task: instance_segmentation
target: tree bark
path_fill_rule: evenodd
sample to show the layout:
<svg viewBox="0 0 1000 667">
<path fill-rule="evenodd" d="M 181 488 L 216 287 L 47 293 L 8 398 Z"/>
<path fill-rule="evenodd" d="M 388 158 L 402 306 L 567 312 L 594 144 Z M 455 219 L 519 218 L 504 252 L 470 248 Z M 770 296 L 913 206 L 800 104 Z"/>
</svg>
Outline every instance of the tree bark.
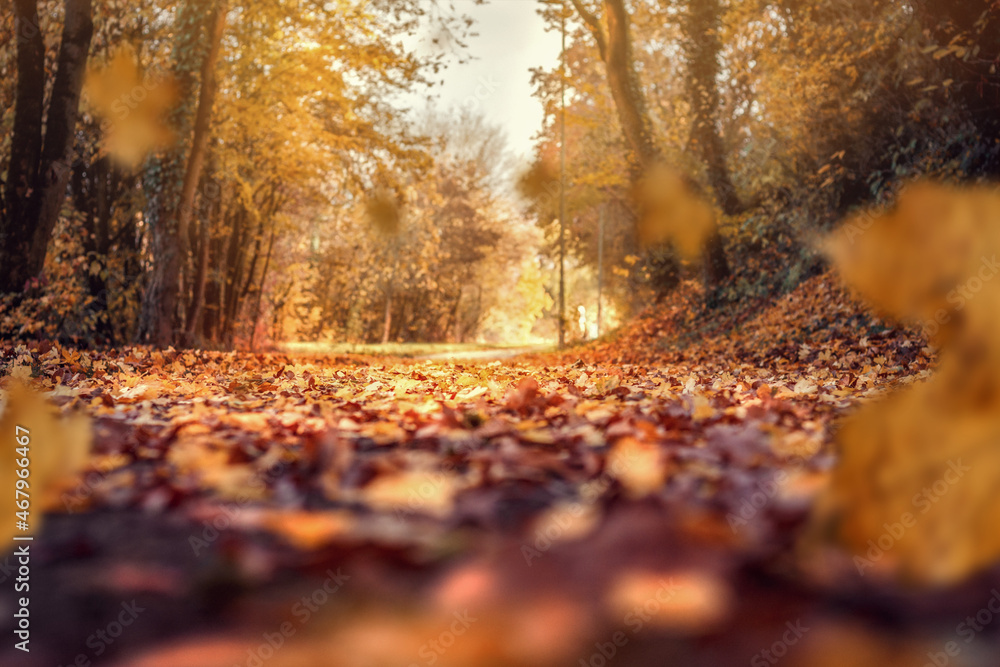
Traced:
<svg viewBox="0 0 1000 667">
<path fill-rule="evenodd" d="M 254 308 L 254 315 L 251 324 L 251 330 L 249 342 L 250 351 L 254 351 L 256 331 L 260 315 L 262 299 L 270 264 L 276 233 L 276 225 L 272 220 L 272 227 L 267 251 L 256 296 L 256 302 Z"/>
<path fill-rule="evenodd" d="M 688 0 L 684 20 L 684 48 L 688 62 L 687 89 L 693 113 L 690 146 L 700 156 L 705 166 L 709 183 L 717 203 L 726 215 L 738 215 L 745 210 L 732 179 L 726 160 L 726 154 L 719 128 L 719 110 L 721 98 L 718 88 L 719 58 L 722 46 L 718 31 L 720 26 L 720 0 Z"/>
<path fill-rule="evenodd" d="M 599 17 L 588 10 L 581 0 L 572 0 L 574 6 L 583 19 L 596 42 L 601 59 L 605 63 L 606 75 L 626 145 L 630 153 L 629 159 L 634 179 L 638 179 L 645 170 L 661 158 L 654 141 L 651 121 L 638 75 L 635 70 L 629 16 L 623 0 L 603 0 L 606 27 Z"/>
<path fill-rule="evenodd" d="M 208 48 L 202 64 L 198 104 L 193 125 L 191 146 L 184 172 L 178 205 L 153 227 L 154 268 L 150 286 L 145 293 L 140 329 L 140 340 L 163 348 L 181 341 L 180 332 L 188 330 L 178 321 L 182 280 L 189 255 L 189 230 L 206 153 L 216 86 L 214 74 L 219 55 L 221 39 L 225 29 L 226 1 L 220 0 L 209 15 L 206 30 Z"/>
<path fill-rule="evenodd" d="M 76 210 L 84 215 L 82 246 L 89 262 L 95 261 L 106 266 L 108 252 L 112 242 L 111 231 L 111 198 L 117 194 L 117 179 L 113 179 L 114 169 L 109 158 L 105 156 L 90 162 L 80 160 L 74 165 L 71 189 Z M 107 285 L 101 271 L 93 272 L 88 267 L 85 274 L 91 302 L 88 308 L 95 318 L 95 333 L 98 339 L 107 342 L 112 342 L 114 335 L 108 310 L 109 303 Z"/>
<path fill-rule="evenodd" d="M 390 339 L 392 322 L 392 311 L 394 291 L 399 261 L 399 244 L 398 237 L 392 239 L 390 253 L 392 264 L 391 272 L 386 278 L 384 287 L 385 295 L 385 307 L 383 327 L 381 338 L 381 343 L 384 344 L 388 343 Z"/>
<path fill-rule="evenodd" d="M 385 291 L 385 305 L 383 323 L 383 329 L 380 341 L 383 345 L 389 343 L 392 320 L 392 310 L 393 290 L 392 279 L 386 282 Z"/>
<path fill-rule="evenodd" d="M 211 126 L 211 119 L 217 88 L 216 68 L 221 48 L 221 42 L 225 29 L 227 6 L 226 0 L 218 0 L 209 20 L 208 31 L 209 46 L 203 62 L 198 104 L 194 123 L 192 145 L 182 187 L 177 229 L 182 246 L 182 256 L 186 260 L 191 226 L 198 186 L 204 169 Z M 189 343 L 194 334 L 196 323 L 204 297 L 204 274 L 207 256 L 197 263 L 202 275 L 196 280 L 190 295 L 194 312 L 189 311 L 190 317 L 185 330 L 185 342 Z M 202 255 L 207 247 L 207 221 L 202 221 L 202 231 L 206 232 L 202 239 Z"/>
<path fill-rule="evenodd" d="M 236 219 L 240 226 L 239 234 L 234 233 L 230 248 L 232 254 L 229 262 L 229 275 L 226 281 L 222 331 L 221 340 L 227 345 L 232 345 L 235 319 L 245 295 L 242 285 L 245 271 L 244 265 L 247 252 L 247 244 L 252 233 L 249 227 L 249 213 L 242 207 Z M 258 229 L 255 238 L 254 254 L 250 266 L 249 274 L 252 278 L 259 253 L 262 229 Z"/>
<path fill-rule="evenodd" d="M 197 331 L 200 324 L 205 303 L 209 260 L 210 227 L 212 222 L 205 215 L 198 223 L 199 233 L 197 255 L 191 297 L 187 314 L 184 342 L 186 346 L 194 345 Z"/>
<path fill-rule="evenodd" d="M 662 160 L 662 155 L 655 143 L 651 121 L 640 79 L 636 70 L 631 36 L 630 19 L 624 0 L 603 0 L 604 20 L 586 8 L 582 0 L 571 0 L 596 42 L 601 59 L 605 63 L 606 75 L 629 155 L 630 170 L 633 182 L 637 182 L 645 172 Z M 730 272 L 721 237 L 717 230 L 708 238 L 703 258 L 706 284 L 715 285 L 729 276 Z M 700 194 L 696 183 L 689 182 L 694 195 Z"/>
<path fill-rule="evenodd" d="M 6 187 L 4 209 L 0 224 L 0 293 L 21 292 L 28 280 L 42 273 L 49 242 L 67 193 L 71 172 L 73 142 L 80 98 L 93 29 L 90 0 L 66 0 L 64 26 L 48 111 L 44 118 L 45 136 L 42 142 L 45 48 L 38 26 L 37 3 L 33 0 L 15 0 L 15 19 L 17 34 L 17 63 L 18 75 L 10 165 Z"/>
<path fill-rule="evenodd" d="M 242 277 L 240 271 L 245 250 L 246 226 L 247 212 L 240 206 L 234 210 L 231 216 L 232 222 L 231 231 L 227 242 L 226 257 L 219 284 L 220 288 L 218 319 L 216 327 L 216 334 L 212 339 L 218 343 L 224 343 L 229 340 L 234 302 L 238 296 L 237 292 L 239 283 Z"/>
<path fill-rule="evenodd" d="M 223 238 L 216 234 L 212 234 L 209 238 L 209 263 L 202 319 L 200 327 L 203 341 L 218 343 L 221 320 L 223 299 L 225 292 L 224 286 L 228 268 L 226 260 L 229 256 L 229 244 L 232 240 L 230 235 Z M 224 211 L 219 214 L 220 224 L 224 225 L 229 215 Z"/>
<path fill-rule="evenodd" d="M 33 225 L 28 221 L 27 211 L 40 159 L 42 143 L 43 103 L 45 83 L 45 48 L 40 30 L 35 0 L 15 0 L 14 5 L 17 46 L 17 78 L 14 121 L 8 177 L 6 183 L 3 215 L 0 219 L 0 293 L 22 292 L 29 275 L 25 261 L 30 252 Z"/>
</svg>

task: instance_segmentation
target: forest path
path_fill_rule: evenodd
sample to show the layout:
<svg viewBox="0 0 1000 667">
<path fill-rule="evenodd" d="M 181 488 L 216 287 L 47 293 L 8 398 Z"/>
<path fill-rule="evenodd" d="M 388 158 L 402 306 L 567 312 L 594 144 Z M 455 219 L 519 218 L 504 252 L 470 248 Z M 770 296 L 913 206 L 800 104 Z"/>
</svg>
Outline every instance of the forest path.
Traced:
<svg viewBox="0 0 1000 667">
<path fill-rule="evenodd" d="M 425 361 L 438 361 L 442 362 L 455 361 L 473 361 L 482 362 L 506 360 L 510 360 L 522 355 L 543 353 L 552 349 L 551 345 L 544 344 L 540 345 L 511 348 L 486 348 L 478 350 L 465 350 L 440 352 L 418 356 L 414 359 Z"/>
<path fill-rule="evenodd" d="M 443 667 L 605 664 L 612 650 L 621 665 L 711 667 L 746 664 L 802 621 L 809 630 L 787 657 L 788 667 L 816 667 L 834 639 L 838 655 L 883 646 L 877 631 L 843 628 L 844 602 L 835 589 L 791 570 L 796 540 L 832 464 L 832 422 L 871 391 L 804 364 L 779 370 L 749 366 L 562 364 L 551 355 L 482 365 L 383 358 L 135 350 L 90 354 L 53 347 L 21 351 L 8 370 L 14 377 L 42 373 L 48 400 L 90 416 L 95 448 L 83 473 L 56 497 L 32 546 L 32 617 L 45 644 L 25 658 L 0 646 L 0 663 L 30 667 L 85 663 L 103 654 L 115 667 L 169 667 L 427 665 Z M 919 608 L 892 648 L 912 660 L 926 630 Z M 140 616 L 112 645 L 88 639 L 124 614 L 123 605 Z M 848 615 L 882 594 L 875 578 L 853 582 L 872 589 Z M 2 586 L 0 609 L 13 607 L 14 586 Z M 74 434 L 52 432 L 44 441 L 69 445 Z M 0 631 L 10 635 L 14 621 L 9 614 Z M 873 659 L 863 667 L 903 664 Z M 909 605 L 904 595 L 892 603 L 897 611 Z"/>
<path fill-rule="evenodd" d="M 363 356 L 390 360 L 409 359 L 428 361 L 487 361 L 511 359 L 523 354 L 543 353 L 555 349 L 552 344 L 509 344 L 451 343 L 385 343 L 375 344 L 308 342 L 287 342 L 281 345 L 281 351 L 294 355 L 321 356 L 337 357 L 342 355 Z"/>
</svg>

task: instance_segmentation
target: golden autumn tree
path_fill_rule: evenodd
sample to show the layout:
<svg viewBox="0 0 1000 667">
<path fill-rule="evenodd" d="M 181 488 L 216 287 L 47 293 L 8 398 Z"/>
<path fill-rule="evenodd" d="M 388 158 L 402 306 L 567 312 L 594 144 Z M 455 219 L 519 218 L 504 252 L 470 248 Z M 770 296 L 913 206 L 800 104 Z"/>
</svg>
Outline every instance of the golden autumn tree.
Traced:
<svg viewBox="0 0 1000 667">
<path fill-rule="evenodd" d="M 232 325 L 247 303 L 256 317 L 276 237 L 280 234 L 279 211 L 325 197 L 332 182 L 363 191 L 384 170 L 420 161 L 420 150 L 385 99 L 426 83 L 426 73 L 441 66 L 441 53 L 417 57 L 389 39 L 435 21 L 461 32 L 448 13 L 429 14 L 419 3 L 377 3 L 365 9 L 349 2 L 317 9 L 293 7 L 281 2 L 261 2 L 251 7 L 183 5 L 175 12 L 171 68 L 181 87 L 181 102 L 172 114 L 172 125 L 180 140 L 168 153 L 151 161 L 142 171 L 147 204 L 144 216 L 151 232 L 152 269 L 137 332 L 138 339 L 160 345 L 192 343 L 197 340 L 232 341 Z"/>
</svg>

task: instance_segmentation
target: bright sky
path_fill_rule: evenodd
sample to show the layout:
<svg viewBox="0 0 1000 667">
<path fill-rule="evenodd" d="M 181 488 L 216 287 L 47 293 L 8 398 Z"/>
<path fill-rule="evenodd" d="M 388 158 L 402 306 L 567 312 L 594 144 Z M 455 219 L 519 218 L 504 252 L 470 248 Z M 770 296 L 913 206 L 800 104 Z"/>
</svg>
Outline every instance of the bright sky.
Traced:
<svg viewBox="0 0 1000 667">
<path fill-rule="evenodd" d="M 541 129 L 542 109 L 540 101 L 532 95 L 529 68 L 540 66 L 551 68 L 558 64 L 561 37 L 557 31 L 545 32 L 543 21 L 536 11 L 538 4 L 536 0 L 491 0 L 485 5 L 476 5 L 470 0 L 458 0 L 456 9 L 470 16 L 476 23 L 473 29 L 480 35 L 469 40 L 468 53 L 473 59 L 465 64 L 452 63 L 443 76 L 444 85 L 434 87 L 442 107 L 474 106 L 482 111 L 490 122 L 505 129 L 513 154 L 529 157 L 532 150 L 532 136 Z"/>
</svg>

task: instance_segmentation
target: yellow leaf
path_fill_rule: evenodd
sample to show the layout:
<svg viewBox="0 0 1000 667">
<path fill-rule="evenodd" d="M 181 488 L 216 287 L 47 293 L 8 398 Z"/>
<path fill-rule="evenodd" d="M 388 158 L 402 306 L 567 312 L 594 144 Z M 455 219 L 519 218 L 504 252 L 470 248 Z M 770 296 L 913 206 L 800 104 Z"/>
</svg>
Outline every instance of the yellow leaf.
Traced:
<svg viewBox="0 0 1000 667">
<path fill-rule="evenodd" d="M 15 385 L 7 391 L 3 416 L 0 420 L 0 486 L 5 499 L 0 505 L 0 549 L 7 550 L 14 535 L 27 536 L 36 534 L 41 524 L 42 514 L 45 509 L 56 506 L 59 492 L 85 462 L 89 452 L 92 435 L 89 421 L 85 416 L 59 417 L 58 412 L 40 396 L 21 385 Z M 14 514 L 18 511 L 28 511 L 27 520 L 28 530 L 18 529 L 16 523 L 21 520 Z M 23 491 L 27 496 L 17 494 L 17 483 L 21 480 L 27 481 L 27 486 Z M 23 510 L 15 504 L 26 499 L 30 502 L 27 510 Z M 29 463 L 26 468 L 20 465 L 25 453 Z M 18 473 L 23 470 L 28 470 L 26 478 Z"/>
<path fill-rule="evenodd" d="M 554 506 L 536 519 L 533 526 L 532 535 L 544 538 L 553 542 L 578 540 L 589 534 L 595 527 L 600 517 L 600 513 L 594 505 L 579 503 L 563 503 Z"/>
<path fill-rule="evenodd" d="M 644 618 L 649 618 L 654 626 L 676 632 L 697 634 L 702 633 L 725 620 L 732 607 L 733 595 L 728 585 L 720 578 L 710 573 L 698 571 L 680 572 L 656 572 L 632 571 L 623 573 L 615 579 L 607 596 L 607 604 L 616 618 L 627 617 L 638 610 L 644 610 Z"/>
<path fill-rule="evenodd" d="M 637 188 L 637 196 L 642 212 L 639 223 L 639 232 L 641 243 L 650 246 L 671 241 L 686 258 L 692 259 L 699 256 L 703 245 L 715 230 L 715 213 L 711 206 L 693 193 L 691 187 L 680 173 L 661 165 L 650 169 L 643 177 Z"/>
<path fill-rule="evenodd" d="M 103 148 L 122 165 L 136 167 L 151 153 L 169 146 L 174 140 L 174 134 L 165 122 L 165 116 L 179 96 L 179 87 L 173 78 L 167 75 L 151 76 L 140 72 L 134 51 L 128 45 L 120 48 L 104 69 L 89 67 L 85 81 L 85 96 L 96 115 L 102 118 Z"/>
<path fill-rule="evenodd" d="M 712 418 L 717 414 L 707 398 L 699 395 L 694 397 L 693 401 L 694 407 L 692 415 L 696 421 L 700 421 Z"/>
<path fill-rule="evenodd" d="M 363 489 L 364 499 L 375 508 L 384 511 L 401 511 L 427 514 L 438 516 L 446 516 L 452 509 L 454 496 L 461 486 L 457 477 L 450 473 L 441 473 L 435 474 L 428 471 L 410 471 L 380 476 Z"/>
<path fill-rule="evenodd" d="M 608 456 L 607 467 L 610 473 L 621 482 L 631 496 L 642 497 L 658 491 L 664 484 L 667 472 L 666 463 L 659 448 L 652 444 L 644 443 L 627 436 L 618 441 Z"/>
<path fill-rule="evenodd" d="M 313 550 L 321 548 L 331 543 L 351 529 L 354 524 L 353 516 L 346 512 L 307 512 L 269 511 L 262 514 L 261 521 L 264 528 L 281 536 L 292 545 L 302 550 Z"/>
<path fill-rule="evenodd" d="M 941 351 L 936 372 L 927 382 L 911 385 L 880 403 L 867 406 L 844 425 L 837 436 L 842 458 L 816 511 L 813 538 L 832 537 L 851 551 L 858 573 L 889 572 L 919 584 L 952 584 L 1000 560 L 1000 534 L 989 528 L 1000 522 L 1000 505 L 995 492 L 1000 480 L 1000 302 L 1000 193 L 991 189 L 962 189 L 922 183 L 905 191 L 892 211 L 879 215 L 867 214 L 845 226 L 845 232 L 831 244 L 832 255 L 844 279 L 886 314 L 901 320 L 917 320 Z"/>
</svg>

